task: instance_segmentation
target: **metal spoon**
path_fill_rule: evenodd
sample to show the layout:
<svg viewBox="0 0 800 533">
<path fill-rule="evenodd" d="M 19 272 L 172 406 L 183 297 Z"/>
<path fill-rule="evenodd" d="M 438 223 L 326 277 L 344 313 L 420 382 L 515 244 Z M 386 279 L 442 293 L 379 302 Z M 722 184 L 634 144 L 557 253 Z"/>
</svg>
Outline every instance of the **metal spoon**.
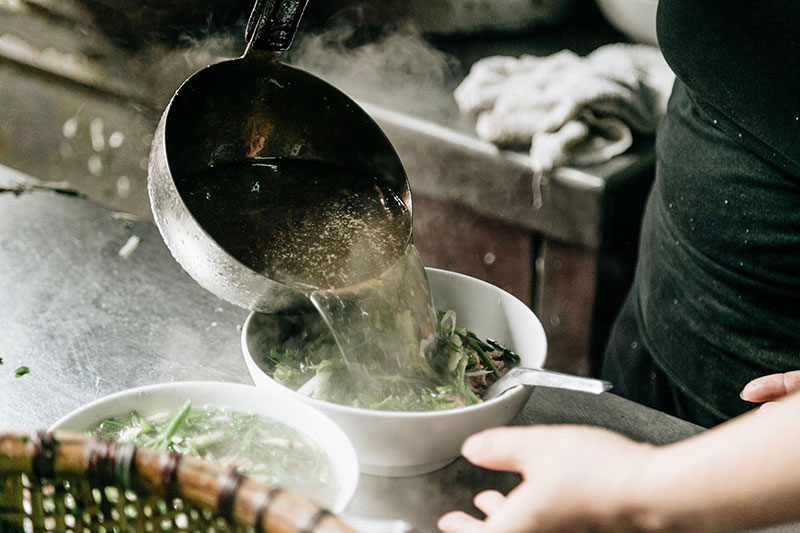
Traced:
<svg viewBox="0 0 800 533">
<path fill-rule="evenodd" d="M 512 388 L 523 385 L 565 389 L 597 394 L 610 390 L 613 385 L 609 382 L 597 379 L 581 377 L 552 371 L 527 367 L 514 367 L 489 387 L 482 396 L 484 401 L 492 399 L 501 395 Z"/>
</svg>

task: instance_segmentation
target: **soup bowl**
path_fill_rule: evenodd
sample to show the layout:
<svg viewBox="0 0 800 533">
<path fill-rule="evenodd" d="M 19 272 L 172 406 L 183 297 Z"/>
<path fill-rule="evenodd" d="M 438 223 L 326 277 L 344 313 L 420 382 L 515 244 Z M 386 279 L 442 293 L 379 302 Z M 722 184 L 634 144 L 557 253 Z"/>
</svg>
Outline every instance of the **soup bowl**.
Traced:
<svg viewBox="0 0 800 533">
<path fill-rule="evenodd" d="M 351 442 L 341 429 L 327 417 L 310 406 L 280 393 L 249 385 L 223 382 L 198 382 L 163 383 L 129 389 L 98 399 L 67 414 L 52 425 L 49 430 L 56 431 L 90 432 L 106 419 L 126 415 L 134 410 L 143 417 L 166 411 L 179 411 L 189 399 L 195 407 L 207 407 L 258 414 L 270 420 L 279 422 L 310 438 L 322 452 L 328 455 L 332 473 L 331 477 L 336 487 L 334 496 L 315 502 L 336 513 L 341 513 L 351 500 L 357 488 L 359 472 L 355 451 Z"/>
<path fill-rule="evenodd" d="M 509 424 L 524 407 L 532 391 L 531 387 L 517 387 L 494 399 L 469 406 L 436 411 L 410 412 L 372 410 L 336 404 L 303 396 L 273 380 L 269 374 L 264 355 L 275 342 L 270 329 L 263 327 L 267 316 L 252 312 L 242 328 L 242 347 L 246 364 L 256 386 L 300 400 L 320 410 L 340 426 L 354 443 L 361 472 L 382 476 L 410 476 L 430 472 L 443 467 L 459 457 L 461 444 L 468 435 L 488 428 Z M 507 292 L 491 284 L 466 275 L 439 269 L 425 268 L 437 310 L 455 310 L 457 326 L 472 330 L 479 338 L 491 338 L 520 355 L 520 365 L 541 368 L 546 358 L 546 338 L 541 324 L 529 307 Z"/>
</svg>

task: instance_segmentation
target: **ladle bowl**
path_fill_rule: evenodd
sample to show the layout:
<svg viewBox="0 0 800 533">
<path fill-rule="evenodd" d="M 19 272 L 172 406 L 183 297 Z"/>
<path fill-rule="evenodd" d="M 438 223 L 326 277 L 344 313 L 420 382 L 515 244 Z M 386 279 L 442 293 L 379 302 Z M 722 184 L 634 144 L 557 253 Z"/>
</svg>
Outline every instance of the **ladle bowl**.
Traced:
<svg viewBox="0 0 800 533">
<path fill-rule="evenodd" d="M 411 197 L 404 169 L 392 145 L 372 118 L 349 97 L 325 81 L 309 73 L 282 63 L 277 52 L 288 48 L 307 0 L 264 1 L 258 0 L 248 25 L 248 49 L 242 57 L 213 64 L 195 73 L 182 84 L 165 109 L 156 130 L 150 156 L 148 186 L 154 218 L 165 242 L 178 262 L 200 285 L 226 301 L 251 310 L 273 313 L 309 306 L 307 299 L 297 290 L 275 281 L 243 264 L 208 234 L 187 206 L 182 195 L 188 178 L 213 165 L 269 157 L 298 158 L 330 162 L 376 178 L 395 192 L 411 211 Z"/>
</svg>

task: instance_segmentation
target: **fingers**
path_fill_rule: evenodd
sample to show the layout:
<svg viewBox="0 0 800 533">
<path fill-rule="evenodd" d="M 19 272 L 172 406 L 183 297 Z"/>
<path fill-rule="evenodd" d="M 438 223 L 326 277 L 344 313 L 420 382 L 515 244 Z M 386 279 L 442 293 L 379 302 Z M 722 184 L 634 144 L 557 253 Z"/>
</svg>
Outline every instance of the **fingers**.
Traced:
<svg viewBox="0 0 800 533">
<path fill-rule="evenodd" d="M 498 511 L 502 507 L 506 500 L 506 497 L 500 492 L 493 490 L 488 490 L 480 493 L 475 496 L 474 501 L 475 506 L 486 515 L 491 515 Z"/>
<path fill-rule="evenodd" d="M 520 533 L 524 531 L 531 531 L 534 524 L 524 515 L 530 507 L 530 502 L 519 494 L 515 497 L 516 501 L 510 505 L 511 497 L 506 497 L 502 493 L 492 490 L 486 490 L 475 496 L 474 503 L 487 516 L 485 520 L 479 520 L 465 513 L 458 511 L 447 513 L 440 518 L 437 525 L 445 533 Z"/>
<path fill-rule="evenodd" d="M 550 531 L 542 528 L 541 515 L 544 510 L 541 504 L 542 495 L 533 485 L 523 482 L 508 493 L 503 499 L 500 510 L 491 514 L 487 514 L 484 524 L 485 531 L 493 533 L 530 533 L 536 531 Z M 496 497 L 489 495 L 492 499 Z"/>
<path fill-rule="evenodd" d="M 792 371 L 784 373 L 774 374 L 761 377 L 751 381 L 745 386 L 740 395 L 743 400 L 755 403 L 761 403 L 776 400 L 796 391 L 800 391 L 800 371 Z"/>
<path fill-rule="evenodd" d="M 443 533 L 481 533 L 483 527 L 481 521 L 461 511 L 456 511 L 445 514 L 438 519 L 437 526 Z"/>
<path fill-rule="evenodd" d="M 629 480 L 652 460 L 651 446 L 635 442 L 621 435 L 597 427 L 548 425 L 544 426 L 510 427 L 489 429 L 469 437 L 461 448 L 463 456 L 475 465 L 491 469 L 521 473 L 522 482 L 505 496 L 497 491 L 484 491 L 475 496 L 473 504 L 487 516 L 482 522 L 462 512 L 449 513 L 440 519 L 439 527 L 446 533 L 529 533 L 533 531 L 588 531 L 599 521 L 608 519 L 607 509 L 619 504 L 618 500 L 627 496 Z"/>
<path fill-rule="evenodd" d="M 771 413 L 775 408 L 779 406 L 778 402 L 772 401 L 774 402 L 767 402 L 757 408 L 759 409 L 757 409 L 759 413 L 765 413 L 769 412 Z"/>
<path fill-rule="evenodd" d="M 471 436 L 467 438 L 462 446 L 462 455 L 473 464 L 489 469 L 519 472 L 525 460 L 532 452 L 529 434 L 534 429 L 526 428 L 512 428 L 505 427 L 486 430 Z"/>
</svg>

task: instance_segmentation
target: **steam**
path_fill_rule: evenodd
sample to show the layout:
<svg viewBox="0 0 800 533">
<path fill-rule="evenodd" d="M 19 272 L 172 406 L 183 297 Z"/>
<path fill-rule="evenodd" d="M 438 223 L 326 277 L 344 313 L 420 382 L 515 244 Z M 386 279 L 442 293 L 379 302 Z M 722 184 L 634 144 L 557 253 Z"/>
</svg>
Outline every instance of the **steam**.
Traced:
<svg viewBox="0 0 800 533">
<path fill-rule="evenodd" d="M 137 56 L 142 74 L 150 81 L 153 92 L 153 103 L 160 109 L 165 107 L 176 90 L 192 74 L 204 67 L 222 60 L 240 56 L 244 48 L 244 41 L 239 33 L 213 33 L 199 38 L 183 35 L 177 48 L 161 44 L 153 44 L 140 51 Z"/>
<path fill-rule="evenodd" d="M 461 80 L 462 75 L 458 61 L 453 57 L 435 48 L 412 22 L 399 22 L 389 29 L 376 30 L 375 22 L 367 20 L 369 16 L 358 10 L 349 9 L 331 17 L 324 28 L 298 34 L 290 50 L 283 54 L 283 61 L 318 75 L 355 99 L 423 117 L 446 124 L 460 117 L 451 92 Z M 142 73 L 151 81 L 155 105 L 163 107 L 184 80 L 199 69 L 220 60 L 241 56 L 245 47 L 243 33 L 238 26 L 224 31 L 210 29 L 199 37 L 187 34 L 182 37 L 177 48 L 154 43 L 138 52 Z"/>
<path fill-rule="evenodd" d="M 451 56 L 433 47 L 414 26 L 408 23 L 363 44 L 353 44 L 364 30 L 358 22 L 338 20 L 332 25 L 318 32 L 299 36 L 288 54 L 289 63 L 318 75 L 355 99 L 444 122 L 458 114 L 452 95 L 452 90 L 458 82 L 458 62 Z"/>
</svg>

